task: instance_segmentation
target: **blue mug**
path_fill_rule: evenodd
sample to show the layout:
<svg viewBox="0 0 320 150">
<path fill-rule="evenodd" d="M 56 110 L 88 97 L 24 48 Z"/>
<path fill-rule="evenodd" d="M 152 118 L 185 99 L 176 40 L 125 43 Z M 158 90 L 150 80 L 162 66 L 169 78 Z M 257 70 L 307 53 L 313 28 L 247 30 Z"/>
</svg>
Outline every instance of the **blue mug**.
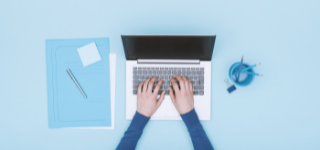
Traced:
<svg viewBox="0 0 320 150">
<path fill-rule="evenodd" d="M 238 72 L 239 72 L 240 62 L 236 62 L 238 63 L 235 63 L 230 67 L 229 72 L 229 78 L 237 85 L 242 86 L 246 86 L 250 84 L 253 80 L 255 77 L 255 75 L 248 74 L 242 73 L 241 72 L 240 78 L 238 82 L 236 82 L 236 79 L 238 75 L 237 71 Z M 241 70 L 246 68 L 251 66 L 245 63 L 244 64 L 243 62 Z M 255 73 L 253 69 L 253 68 L 250 69 L 246 71 L 249 72 Z"/>
</svg>

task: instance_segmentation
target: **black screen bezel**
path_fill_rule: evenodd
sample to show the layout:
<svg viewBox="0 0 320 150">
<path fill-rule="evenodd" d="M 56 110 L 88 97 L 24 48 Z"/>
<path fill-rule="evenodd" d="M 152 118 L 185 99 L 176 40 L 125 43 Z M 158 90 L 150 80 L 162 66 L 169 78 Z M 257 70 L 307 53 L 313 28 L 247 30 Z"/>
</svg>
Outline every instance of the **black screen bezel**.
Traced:
<svg viewBox="0 0 320 150">
<path fill-rule="evenodd" d="M 197 58 L 200 60 L 206 61 L 210 61 L 212 59 L 212 55 L 215 43 L 216 35 L 121 35 L 122 42 L 125 54 L 127 60 L 136 60 L 140 58 L 137 58 L 129 57 L 127 51 L 125 39 L 127 37 L 171 37 L 169 38 L 176 37 L 208 37 L 212 38 L 211 46 L 210 50 L 208 54 L 209 57 L 205 58 Z M 151 58 L 154 59 L 169 59 L 167 58 Z M 174 59 L 189 59 L 187 58 L 180 58 L 178 57 Z"/>
</svg>

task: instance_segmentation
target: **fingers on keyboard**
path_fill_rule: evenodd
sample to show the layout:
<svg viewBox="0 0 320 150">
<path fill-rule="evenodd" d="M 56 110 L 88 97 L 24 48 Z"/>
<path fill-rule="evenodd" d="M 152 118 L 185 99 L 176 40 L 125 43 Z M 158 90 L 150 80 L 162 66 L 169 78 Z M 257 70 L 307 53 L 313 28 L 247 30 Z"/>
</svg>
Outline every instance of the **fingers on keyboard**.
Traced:
<svg viewBox="0 0 320 150">
<path fill-rule="evenodd" d="M 133 67 L 133 94 L 136 95 L 139 84 L 144 80 L 145 80 L 151 77 L 157 77 L 157 79 L 154 84 L 153 89 L 154 89 L 156 84 L 158 83 L 159 79 L 163 79 L 163 82 L 158 94 L 162 94 L 161 93 L 164 89 L 167 96 L 169 93 L 169 86 L 173 86 L 170 80 L 170 78 L 176 76 L 176 75 L 183 76 L 184 76 L 192 82 L 194 93 L 194 95 L 204 95 L 204 68 L 202 67 L 190 67 L 192 68 L 186 67 L 137 67 Z M 178 84 L 179 89 L 180 88 L 179 83 L 176 79 L 175 79 Z"/>
</svg>

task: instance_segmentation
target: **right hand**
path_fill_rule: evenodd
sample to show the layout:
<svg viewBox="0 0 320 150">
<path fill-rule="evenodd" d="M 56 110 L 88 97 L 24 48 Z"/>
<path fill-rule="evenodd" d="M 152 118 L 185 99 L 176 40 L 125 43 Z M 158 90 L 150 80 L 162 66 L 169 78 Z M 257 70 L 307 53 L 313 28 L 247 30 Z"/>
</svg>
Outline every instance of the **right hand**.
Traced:
<svg viewBox="0 0 320 150">
<path fill-rule="evenodd" d="M 179 82 L 180 86 L 180 90 L 177 83 L 174 79 L 175 78 L 170 78 L 170 80 L 173 86 L 173 90 L 172 87 L 169 87 L 169 94 L 174 105 L 177 110 L 180 114 L 184 114 L 190 112 L 194 107 L 193 88 L 191 81 L 186 78 L 182 76 L 175 76 L 175 77 Z M 173 91 L 174 89 L 174 93 Z"/>
</svg>

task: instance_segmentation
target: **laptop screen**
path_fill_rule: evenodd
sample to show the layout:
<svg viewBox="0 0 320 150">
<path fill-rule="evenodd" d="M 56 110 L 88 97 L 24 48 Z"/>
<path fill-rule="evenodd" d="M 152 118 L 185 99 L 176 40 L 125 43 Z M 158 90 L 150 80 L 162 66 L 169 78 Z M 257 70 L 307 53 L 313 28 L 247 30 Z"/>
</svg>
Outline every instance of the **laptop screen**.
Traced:
<svg viewBox="0 0 320 150">
<path fill-rule="evenodd" d="M 211 60 L 213 50 L 216 36 L 214 35 L 122 35 L 122 40 L 125 53 L 127 60 L 146 59 L 192 59 L 207 60 Z"/>
</svg>

